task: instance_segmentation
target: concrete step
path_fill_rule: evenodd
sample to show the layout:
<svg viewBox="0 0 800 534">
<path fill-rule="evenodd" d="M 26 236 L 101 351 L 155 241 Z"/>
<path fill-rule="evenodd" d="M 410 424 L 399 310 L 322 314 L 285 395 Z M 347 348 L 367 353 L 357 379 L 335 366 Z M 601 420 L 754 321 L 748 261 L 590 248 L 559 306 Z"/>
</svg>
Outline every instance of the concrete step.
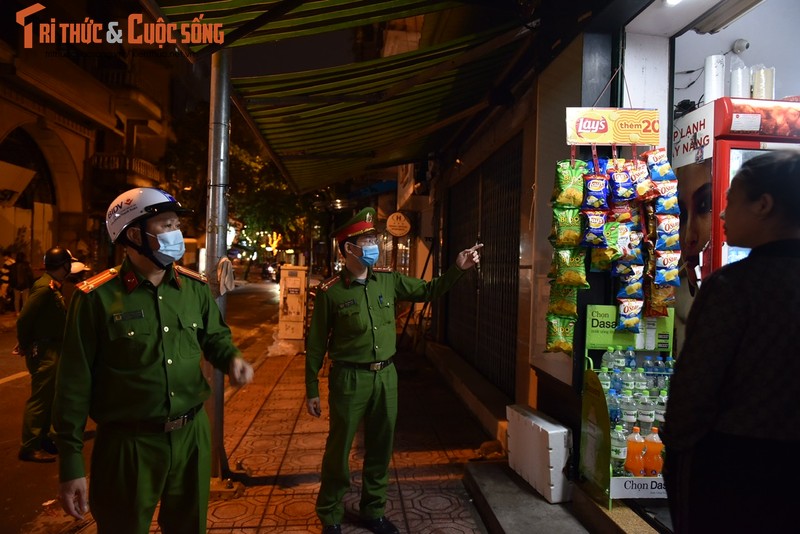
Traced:
<svg viewBox="0 0 800 534">
<path fill-rule="evenodd" d="M 659 532 L 621 501 L 615 501 L 611 511 L 591 499 L 577 484 L 573 489 L 573 501 L 568 503 L 551 504 L 509 467 L 506 460 L 471 462 L 465 465 L 464 483 L 488 531 L 492 534 L 527 534 L 532 532 L 575 533 L 630 534 L 650 534 Z"/>
</svg>

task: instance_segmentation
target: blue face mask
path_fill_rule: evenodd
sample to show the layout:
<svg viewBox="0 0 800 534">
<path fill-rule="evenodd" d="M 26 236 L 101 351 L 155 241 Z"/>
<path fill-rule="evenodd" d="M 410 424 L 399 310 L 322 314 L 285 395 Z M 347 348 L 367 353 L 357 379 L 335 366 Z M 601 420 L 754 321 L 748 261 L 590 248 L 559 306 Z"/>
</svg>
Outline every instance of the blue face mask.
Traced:
<svg viewBox="0 0 800 534">
<path fill-rule="evenodd" d="M 358 258 L 362 264 L 367 267 L 373 267 L 376 263 L 379 257 L 379 248 L 377 244 L 361 246 L 362 255 Z"/>
<path fill-rule="evenodd" d="M 185 246 L 181 230 L 175 230 L 168 232 L 162 233 L 155 236 L 159 243 L 159 249 L 153 251 L 153 255 L 164 265 L 167 265 L 182 258 L 185 252 Z"/>
</svg>

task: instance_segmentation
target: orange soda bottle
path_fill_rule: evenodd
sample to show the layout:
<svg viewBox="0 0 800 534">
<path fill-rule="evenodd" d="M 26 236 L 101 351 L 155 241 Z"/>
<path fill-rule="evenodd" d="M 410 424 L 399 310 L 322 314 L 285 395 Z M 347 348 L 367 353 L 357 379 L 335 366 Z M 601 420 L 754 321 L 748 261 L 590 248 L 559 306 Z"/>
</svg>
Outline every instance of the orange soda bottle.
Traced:
<svg viewBox="0 0 800 534">
<path fill-rule="evenodd" d="M 644 468 L 643 457 L 645 445 L 645 439 L 641 436 L 639 427 L 634 425 L 632 433 L 627 436 L 627 441 L 628 449 L 625 464 L 625 470 L 633 476 L 644 476 Z"/>
<path fill-rule="evenodd" d="M 658 427 L 653 427 L 650 434 L 645 439 L 646 447 L 646 451 L 644 455 L 643 462 L 645 476 L 658 476 L 662 473 L 663 464 L 662 451 L 664 446 L 658 434 Z"/>
</svg>

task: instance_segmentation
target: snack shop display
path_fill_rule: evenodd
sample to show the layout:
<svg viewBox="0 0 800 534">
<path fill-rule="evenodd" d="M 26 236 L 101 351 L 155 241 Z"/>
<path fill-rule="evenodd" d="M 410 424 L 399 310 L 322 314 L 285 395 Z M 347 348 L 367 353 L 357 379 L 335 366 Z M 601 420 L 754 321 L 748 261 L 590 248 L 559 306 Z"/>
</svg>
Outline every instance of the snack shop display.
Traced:
<svg viewBox="0 0 800 534">
<path fill-rule="evenodd" d="M 674 305 L 675 289 L 680 283 L 679 213 L 676 178 L 664 148 L 653 148 L 636 157 L 635 146 L 633 159 L 594 157 L 587 161 L 574 159 L 558 161 L 556 168 L 556 181 L 552 197 L 553 222 L 550 240 L 554 248 L 550 297 L 547 315 L 548 322 L 546 351 L 572 354 L 572 340 L 568 338 L 578 317 L 577 290 L 590 287 L 586 278 L 586 255 L 590 258 L 589 269 L 595 272 L 608 272 L 614 279 L 614 293 L 618 310 L 617 330 L 638 333 L 644 317 L 666 316 L 668 308 Z"/>
</svg>

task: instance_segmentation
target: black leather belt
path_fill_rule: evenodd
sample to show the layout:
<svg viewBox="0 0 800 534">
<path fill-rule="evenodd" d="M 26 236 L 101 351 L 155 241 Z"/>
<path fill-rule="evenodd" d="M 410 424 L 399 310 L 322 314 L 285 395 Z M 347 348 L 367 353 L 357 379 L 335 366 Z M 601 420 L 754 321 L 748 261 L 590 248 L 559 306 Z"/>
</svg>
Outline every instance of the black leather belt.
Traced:
<svg viewBox="0 0 800 534">
<path fill-rule="evenodd" d="M 118 421 L 106 423 L 100 426 L 110 429 L 119 429 L 133 432 L 156 433 L 168 433 L 186 426 L 194 419 L 196 414 L 203 409 L 203 404 L 199 404 L 180 416 L 169 420 L 163 423 L 150 422 L 146 421 Z"/>
<path fill-rule="evenodd" d="M 338 366 L 372 371 L 377 372 L 393 364 L 393 358 L 391 357 L 386 360 L 382 361 L 367 363 L 359 363 L 335 360 L 331 364 Z"/>
</svg>

